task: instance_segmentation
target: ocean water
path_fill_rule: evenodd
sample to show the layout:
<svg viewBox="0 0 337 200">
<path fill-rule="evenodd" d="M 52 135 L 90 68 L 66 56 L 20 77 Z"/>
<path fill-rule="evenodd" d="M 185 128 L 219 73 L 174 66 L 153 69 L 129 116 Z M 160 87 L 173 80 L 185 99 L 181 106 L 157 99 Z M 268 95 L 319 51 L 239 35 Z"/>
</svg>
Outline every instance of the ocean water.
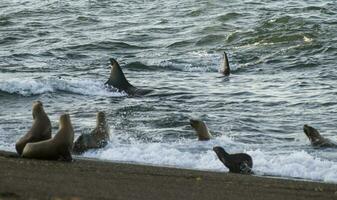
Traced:
<svg viewBox="0 0 337 200">
<path fill-rule="evenodd" d="M 171 0 L 120 0 L 115 1 L 99 0 L 60 1 L 52 0 L 36 0 L 32 1 L 1 0 L 0 8 L 0 149 L 15 151 L 14 143 L 32 126 L 31 105 L 34 100 L 41 100 L 52 122 L 53 134 L 57 131 L 59 114 L 66 112 L 70 114 L 76 136 L 94 129 L 96 111 L 106 111 L 111 132 L 111 140 L 105 149 L 86 152 L 83 156 L 106 160 L 128 162 L 212 171 L 228 171 L 217 158 L 211 147 L 220 145 L 230 153 L 247 152 L 253 157 L 255 174 L 337 183 L 337 149 L 313 149 L 302 130 L 303 124 L 309 124 L 317 128 L 326 137 L 337 142 L 336 132 L 337 116 L 337 74 L 337 6 L 335 1 L 308 1 L 301 0 L 271 1 L 234 0 L 230 1 L 210 0 L 179 1 Z M 127 97 L 125 93 L 113 92 L 103 85 L 109 76 L 109 58 L 117 59 L 130 83 L 140 88 L 155 89 L 149 95 L 142 97 Z M 205 142 L 196 141 L 196 136 L 189 124 L 190 117 L 199 118 L 206 122 L 215 139 Z M 224 50 L 228 53 L 232 72 L 231 77 L 223 77 L 218 72 Z"/>
</svg>

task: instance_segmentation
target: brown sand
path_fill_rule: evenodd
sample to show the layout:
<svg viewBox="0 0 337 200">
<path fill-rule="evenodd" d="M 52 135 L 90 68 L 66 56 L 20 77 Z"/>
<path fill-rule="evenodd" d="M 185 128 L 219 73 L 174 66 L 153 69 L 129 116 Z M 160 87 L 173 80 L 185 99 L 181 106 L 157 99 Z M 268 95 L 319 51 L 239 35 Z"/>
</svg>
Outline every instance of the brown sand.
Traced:
<svg viewBox="0 0 337 200">
<path fill-rule="evenodd" d="M 226 200 L 235 200 L 248 199 L 265 200 L 294 199 L 299 200 L 303 199 L 307 200 L 312 199 L 337 199 L 337 184 L 331 184 L 270 178 L 226 173 L 211 172 L 139 165 L 106 162 L 93 160 L 76 159 L 73 163 L 68 163 L 57 161 L 45 161 L 16 158 L 13 153 L 4 152 L 0 152 L 0 199 L 83 199 L 125 199 L 129 200 L 138 199 L 150 200 L 169 199 L 176 200 L 180 199 L 187 200 L 198 200 L 196 199 L 209 200 L 217 199 Z"/>
</svg>

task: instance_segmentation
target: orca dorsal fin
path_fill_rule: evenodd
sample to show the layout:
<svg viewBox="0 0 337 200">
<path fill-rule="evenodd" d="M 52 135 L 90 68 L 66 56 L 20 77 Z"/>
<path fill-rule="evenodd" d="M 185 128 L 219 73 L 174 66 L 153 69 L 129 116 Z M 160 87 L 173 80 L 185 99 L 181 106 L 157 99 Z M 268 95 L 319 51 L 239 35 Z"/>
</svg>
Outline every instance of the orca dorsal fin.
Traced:
<svg viewBox="0 0 337 200">
<path fill-rule="evenodd" d="M 110 85 L 119 90 L 127 92 L 131 89 L 135 87 L 130 84 L 125 77 L 125 76 L 120 66 L 116 60 L 112 58 L 110 58 L 111 67 L 111 71 L 110 76 L 108 80 L 105 84 L 106 84 Z"/>
<path fill-rule="evenodd" d="M 226 52 L 224 52 L 223 59 L 223 61 L 220 71 L 223 75 L 228 76 L 230 75 L 230 70 L 228 58 Z"/>
</svg>

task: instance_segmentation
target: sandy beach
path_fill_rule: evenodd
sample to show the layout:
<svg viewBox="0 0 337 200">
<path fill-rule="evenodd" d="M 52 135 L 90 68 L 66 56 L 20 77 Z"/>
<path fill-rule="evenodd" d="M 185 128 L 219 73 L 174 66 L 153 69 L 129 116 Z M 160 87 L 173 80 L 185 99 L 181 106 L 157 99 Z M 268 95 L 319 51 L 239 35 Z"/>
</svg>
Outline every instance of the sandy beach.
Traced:
<svg viewBox="0 0 337 200">
<path fill-rule="evenodd" d="M 229 199 L 237 200 L 244 199 L 270 200 L 287 199 L 337 199 L 337 184 L 332 184 L 292 180 L 214 172 L 210 172 L 130 164 L 106 162 L 94 160 L 76 159 L 70 163 L 55 161 L 32 160 L 19 158 L 14 153 L 1 151 L 0 156 L 0 199 L 97 199 L 145 199 L 149 200 L 154 199 Z"/>
</svg>

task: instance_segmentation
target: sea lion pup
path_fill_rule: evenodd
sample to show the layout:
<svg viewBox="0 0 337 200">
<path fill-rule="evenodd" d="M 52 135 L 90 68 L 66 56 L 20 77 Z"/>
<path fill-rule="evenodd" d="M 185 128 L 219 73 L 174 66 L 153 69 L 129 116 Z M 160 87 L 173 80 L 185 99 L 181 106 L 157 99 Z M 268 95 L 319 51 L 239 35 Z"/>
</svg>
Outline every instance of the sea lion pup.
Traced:
<svg viewBox="0 0 337 200">
<path fill-rule="evenodd" d="M 80 154 L 89 149 L 92 149 L 101 148 L 105 147 L 110 139 L 110 133 L 109 128 L 106 122 L 106 118 L 104 112 L 99 112 L 97 113 L 96 122 L 96 128 L 89 134 L 83 134 L 78 137 L 74 144 L 73 151 L 73 153 Z"/>
<path fill-rule="evenodd" d="M 212 137 L 212 135 L 210 134 L 206 125 L 203 121 L 196 119 L 190 119 L 190 125 L 193 127 L 196 132 L 198 136 L 198 140 L 203 141 L 210 140 Z"/>
<path fill-rule="evenodd" d="M 27 143 L 33 142 L 37 142 L 49 139 L 51 138 L 51 123 L 48 117 L 43 108 L 43 104 L 39 101 L 35 101 L 34 103 L 33 101 L 32 111 L 33 121 L 31 129 L 22 137 L 17 141 L 15 146 L 18 154 L 21 155 L 24 148 Z"/>
<path fill-rule="evenodd" d="M 325 138 L 321 136 L 319 132 L 314 128 L 306 124 L 303 127 L 304 132 L 309 139 L 313 147 L 337 147 L 337 144 L 334 143 L 328 139 Z"/>
<path fill-rule="evenodd" d="M 117 89 L 118 89 L 119 92 L 123 91 L 127 93 L 128 95 L 133 96 L 139 96 L 147 94 L 151 92 L 153 90 L 145 89 L 139 89 L 130 84 L 125 77 L 125 76 L 120 66 L 116 60 L 112 58 L 110 59 L 111 67 L 111 72 L 108 81 L 104 84 L 109 85 Z"/>
<path fill-rule="evenodd" d="M 253 174 L 252 168 L 253 166 L 252 157 L 247 154 L 243 153 L 233 154 L 229 154 L 221 147 L 217 146 L 213 148 L 213 150 L 217 155 L 221 162 L 228 168 L 230 172 L 234 173 L 249 174 Z"/>
<path fill-rule="evenodd" d="M 68 114 L 64 114 L 60 116 L 59 125 L 59 130 L 53 138 L 43 141 L 32 143 L 28 143 L 25 147 L 22 154 L 24 158 L 44 159 L 47 160 L 58 160 L 71 161 L 72 159 L 71 152 L 73 144 L 74 134 L 72 125 L 70 120 L 70 116 Z"/>
<path fill-rule="evenodd" d="M 228 58 L 226 52 L 224 52 L 223 58 L 223 62 L 221 66 L 220 67 L 220 73 L 221 73 L 225 76 L 229 76 L 230 74 L 230 70 Z"/>
</svg>

